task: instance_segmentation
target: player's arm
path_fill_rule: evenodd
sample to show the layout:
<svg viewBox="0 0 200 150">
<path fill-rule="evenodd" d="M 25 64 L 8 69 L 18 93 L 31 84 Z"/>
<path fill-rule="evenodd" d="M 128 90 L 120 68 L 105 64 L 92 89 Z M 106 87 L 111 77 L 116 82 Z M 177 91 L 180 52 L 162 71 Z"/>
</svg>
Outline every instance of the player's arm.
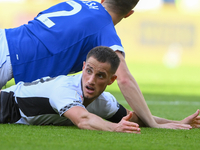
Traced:
<svg viewBox="0 0 200 150">
<path fill-rule="evenodd" d="M 162 124 L 168 128 L 181 129 L 187 129 L 196 128 L 200 128 L 200 121 L 199 110 L 198 110 L 193 114 L 180 121 L 169 120 L 162 118 L 154 116 L 155 121 L 160 124 Z"/>
<path fill-rule="evenodd" d="M 133 113 L 131 113 L 124 117 L 122 119 L 119 123 L 113 123 L 105 120 L 94 114 L 90 113 L 84 108 L 78 106 L 74 106 L 68 110 L 63 114 L 66 118 L 70 119 L 77 127 L 81 129 L 98 130 L 108 131 L 117 132 L 137 133 L 140 133 L 140 129 L 138 125 L 138 124 L 128 121 L 131 118 L 132 114 Z"/>
<path fill-rule="evenodd" d="M 193 114 L 180 121 L 169 120 L 167 119 L 162 118 L 155 116 L 154 117 L 155 121 L 160 124 L 169 123 L 173 123 L 186 124 L 190 124 L 188 125 L 199 127 L 200 123 L 200 121 L 199 110 L 198 110 Z"/>
<path fill-rule="evenodd" d="M 167 119 L 154 116 L 153 117 L 155 121 L 159 124 L 163 124 L 162 128 L 177 129 L 187 129 L 196 128 L 200 128 L 200 121 L 199 110 L 198 110 L 193 114 L 180 121 L 169 120 Z M 138 116 L 133 112 L 133 114 L 129 121 L 135 122 L 139 124 L 140 127 L 146 127 L 146 126 Z M 127 109 L 127 113 L 130 113 L 129 109 L 128 111 Z"/>
<path fill-rule="evenodd" d="M 142 93 L 136 81 L 130 72 L 125 61 L 124 57 L 120 51 L 116 51 L 120 59 L 120 64 L 118 69 L 117 72 L 116 72 L 118 85 L 124 97 L 130 106 L 134 111 L 136 114 L 140 119 L 145 126 L 156 128 L 172 128 L 170 129 L 179 128 L 186 128 L 190 128 L 190 126 L 177 124 L 173 122 L 168 123 L 168 121 L 160 118 L 155 118 L 151 113 L 146 103 Z"/>
<path fill-rule="evenodd" d="M 155 121 L 146 103 L 142 93 L 136 81 L 132 75 L 131 74 L 128 68 L 123 55 L 122 55 L 120 51 L 116 51 L 120 59 L 120 64 L 118 69 L 116 73 L 117 77 L 117 82 L 120 89 L 124 97 L 130 106 L 135 112 L 137 115 L 147 126 L 152 127 L 159 127 L 159 126 Z"/>
</svg>

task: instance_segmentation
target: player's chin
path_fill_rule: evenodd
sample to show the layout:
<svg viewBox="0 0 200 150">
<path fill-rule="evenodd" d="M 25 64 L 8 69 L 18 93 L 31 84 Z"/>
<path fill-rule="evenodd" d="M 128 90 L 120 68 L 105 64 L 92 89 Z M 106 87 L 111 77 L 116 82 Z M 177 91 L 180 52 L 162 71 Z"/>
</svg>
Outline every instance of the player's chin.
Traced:
<svg viewBox="0 0 200 150">
<path fill-rule="evenodd" d="M 84 94 L 84 99 L 90 100 L 94 100 L 99 96 L 96 95 L 86 94 L 85 96 Z"/>
<path fill-rule="evenodd" d="M 94 96 L 90 94 L 86 94 L 85 93 L 84 98 L 89 100 L 94 98 Z"/>
</svg>

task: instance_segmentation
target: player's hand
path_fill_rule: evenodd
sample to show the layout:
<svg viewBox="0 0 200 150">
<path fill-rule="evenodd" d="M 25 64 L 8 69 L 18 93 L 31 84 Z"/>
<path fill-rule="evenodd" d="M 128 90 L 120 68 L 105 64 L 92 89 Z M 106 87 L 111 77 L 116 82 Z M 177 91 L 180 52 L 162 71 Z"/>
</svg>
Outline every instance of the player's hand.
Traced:
<svg viewBox="0 0 200 150">
<path fill-rule="evenodd" d="M 183 124 L 188 124 L 192 126 L 192 128 L 200 128 L 200 119 L 199 112 L 200 114 L 199 108 L 195 113 L 187 117 L 181 121 L 179 121 Z"/>
<path fill-rule="evenodd" d="M 118 126 L 114 129 L 116 132 L 120 132 L 133 133 L 140 133 L 140 130 L 142 129 L 140 129 L 138 124 L 133 122 L 130 122 L 129 120 L 132 116 L 133 115 L 131 111 L 127 116 L 123 117 L 121 121 L 116 125 Z"/>
</svg>

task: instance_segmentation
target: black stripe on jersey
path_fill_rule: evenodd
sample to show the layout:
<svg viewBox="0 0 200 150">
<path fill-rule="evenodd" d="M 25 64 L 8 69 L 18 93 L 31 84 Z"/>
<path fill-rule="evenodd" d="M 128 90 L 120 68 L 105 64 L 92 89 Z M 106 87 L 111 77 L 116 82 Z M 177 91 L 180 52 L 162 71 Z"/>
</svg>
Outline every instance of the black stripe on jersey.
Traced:
<svg viewBox="0 0 200 150">
<path fill-rule="evenodd" d="M 18 105 L 21 110 L 27 117 L 40 115 L 47 114 L 59 114 L 55 112 L 55 111 L 51 106 L 49 102 L 49 99 L 48 98 L 40 97 L 29 97 L 23 98 L 17 97 L 17 99 Z"/>
<path fill-rule="evenodd" d="M 1 91 L 0 94 L 0 123 L 14 123 L 20 119 L 21 117 L 19 110 L 19 108 L 16 102 L 15 103 L 14 95 L 13 97 L 14 93 L 12 91 L 10 92 Z"/>
<path fill-rule="evenodd" d="M 123 117 L 127 115 L 127 112 L 125 108 L 120 104 L 119 105 L 119 109 L 118 110 L 111 118 L 107 119 L 106 120 L 116 123 L 120 122 Z"/>
</svg>

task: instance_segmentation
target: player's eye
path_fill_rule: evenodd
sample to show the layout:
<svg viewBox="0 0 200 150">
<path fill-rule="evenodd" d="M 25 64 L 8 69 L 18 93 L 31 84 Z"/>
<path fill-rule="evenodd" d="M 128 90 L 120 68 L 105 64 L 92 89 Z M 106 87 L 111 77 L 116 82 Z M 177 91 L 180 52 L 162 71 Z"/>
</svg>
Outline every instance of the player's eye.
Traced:
<svg viewBox="0 0 200 150">
<path fill-rule="evenodd" d="M 98 78 L 102 78 L 101 79 L 105 77 L 101 74 L 98 74 Z"/>
<path fill-rule="evenodd" d="M 86 71 L 89 75 L 90 74 L 92 73 L 91 69 L 86 69 Z"/>
</svg>

